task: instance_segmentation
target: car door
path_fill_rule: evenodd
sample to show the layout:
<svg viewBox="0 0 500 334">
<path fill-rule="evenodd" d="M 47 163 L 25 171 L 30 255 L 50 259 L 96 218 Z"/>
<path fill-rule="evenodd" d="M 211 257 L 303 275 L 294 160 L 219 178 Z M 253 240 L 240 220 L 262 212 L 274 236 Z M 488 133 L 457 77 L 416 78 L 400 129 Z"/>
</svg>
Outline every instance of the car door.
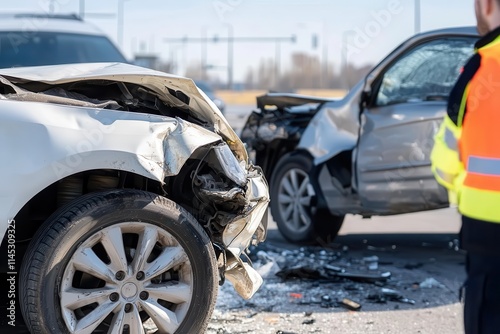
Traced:
<svg viewBox="0 0 500 334">
<path fill-rule="evenodd" d="M 371 96 L 366 102 L 366 107 L 360 116 L 360 135 L 355 157 L 357 184 L 362 205 L 369 210 L 381 214 L 393 214 L 439 208 L 447 205 L 447 193 L 434 179 L 430 167 L 430 155 L 433 145 L 433 138 L 439 127 L 447 107 L 447 98 L 466 61 L 471 57 L 476 38 L 469 36 L 447 36 L 428 39 L 409 47 L 381 70 L 371 85 Z"/>
</svg>

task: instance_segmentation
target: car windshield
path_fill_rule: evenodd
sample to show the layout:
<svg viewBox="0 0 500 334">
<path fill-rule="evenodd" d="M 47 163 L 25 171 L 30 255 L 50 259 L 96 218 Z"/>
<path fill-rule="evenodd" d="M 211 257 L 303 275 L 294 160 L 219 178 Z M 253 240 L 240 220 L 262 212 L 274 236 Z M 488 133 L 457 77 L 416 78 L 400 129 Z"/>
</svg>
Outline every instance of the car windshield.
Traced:
<svg viewBox="0 0 500 334">
<path fill-rule="evenodd" d="M 35 66 L 95 62 L 126 62 L 126 60 L 117 48 L 113 45 L 109 39 L 104 36 L 75 34 L 52 32 L 38 32 L 34 33 L 24 32 L 0 32 L 0 68 L 4 68 L 28 66 Z"/>
<path fill-rule="evenodd" d="M 384 75 L 382 83 L 377 99 L 377 105 L 387 105 L 401 103 L 425 101 L 446 100 L 460 73 L 463 66 L 473 53 L 475 38 L 463 37 L 446 38 L 428 42 L 413 49 L 398 60 Z"/>
</svg>

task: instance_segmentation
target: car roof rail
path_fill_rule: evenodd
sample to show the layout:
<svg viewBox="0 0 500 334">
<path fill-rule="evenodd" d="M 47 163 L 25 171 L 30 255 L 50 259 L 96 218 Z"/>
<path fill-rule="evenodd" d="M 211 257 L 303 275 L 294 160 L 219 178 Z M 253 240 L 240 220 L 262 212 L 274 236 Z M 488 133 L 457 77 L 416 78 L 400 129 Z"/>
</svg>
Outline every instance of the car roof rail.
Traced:
<svg viewBox="0 0 500 334">
<path fill-rule="evenodd" d="M 81 17 L 76 14 L 60 14 L 38 13 L 0 13 L 0 17 L 3 18 L 17 18 L 15 19 L 23 18 L 52 19 L 68 20 L 79 21 L 83 21 Z"/>
</svg>

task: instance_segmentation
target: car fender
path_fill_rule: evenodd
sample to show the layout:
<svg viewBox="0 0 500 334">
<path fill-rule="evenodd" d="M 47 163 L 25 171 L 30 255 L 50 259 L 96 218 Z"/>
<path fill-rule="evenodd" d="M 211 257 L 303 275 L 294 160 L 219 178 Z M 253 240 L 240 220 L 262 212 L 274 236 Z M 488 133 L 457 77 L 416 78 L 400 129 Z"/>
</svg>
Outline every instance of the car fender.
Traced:
<svg viewBox="0 0 500 334">
<path fill-rule="evenodd" d="M 66 177 L 83 171 L 101 169 L 111 169 L 131 172 L 161 182 L 168 176 L 176 175 L 196 149 L 222 140 L 221 137 L 201 127 L 177 118 L 138 113 L 133 113 L 99 109 L 31 102 L 23 102 L 2 100 L 0 104 L 0 153 L 3 162 L 0 166 L 0 174 L 3 180 L 0 192 L 0 236 L 4 235 L 7 224 L 30 199 L 48 186 Z"/>
<path fill-rule="evenodd" d="M 325 103 L 318 112 L 312 119 L 302 136 L 297 148 L 308 151 L 313 157 L 316 166 L 328 160 L 343 151 L 354 149 L 357 143 L 359 132 L 359 122 L 360 98 L 364 82 L 360 82 L 348 93 L 343 100 Z"/>
</svg>

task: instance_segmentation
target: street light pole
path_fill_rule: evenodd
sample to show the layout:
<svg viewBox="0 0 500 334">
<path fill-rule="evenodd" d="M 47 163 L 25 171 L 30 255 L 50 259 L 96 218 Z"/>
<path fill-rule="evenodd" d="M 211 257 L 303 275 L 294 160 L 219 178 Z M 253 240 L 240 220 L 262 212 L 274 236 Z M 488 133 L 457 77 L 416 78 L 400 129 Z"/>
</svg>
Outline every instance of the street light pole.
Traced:
<svg viewBox="0 0 500 334">
<path fill-rule="evenodd" d="M 280 41 L 276 41 L 275 48 L 275 62 L 274 85 L 275 89 L 278 89 L 280 81 L 281 63 L 281 43 Z"/>
<path fill-rule="evenodd" d="M 206 81 L 207 79 L 206 70 L 207 72 L 207 56 L 208 52 L 207 41 L 207 26 L 203 26 L 202 28 L 201 35 L 201 41 L 202 39 L 201 46 L 201 64 L 200 62 L 201 70 L 200 74 L 201 76 L 201 80 Z"/>
<path fill-rule="evenodd" d="M 129 0 L 118 0 L 118 7 L 117 28 L 117 37 L 118 43 L 121 48 L 123 48 L 123 39 L 124 19 L 124 2 Z"/>
<path fill-rule="evenodd" d="M 85 13 L 85 0 L 80 0 L 79 13 L 80 18 L 84 19 Z"/>
<path fill-rule="evenodd" d="M 227 71 L 228 77 L 228 90 L 232 90 L 233 88 L 233 77 L 234 55 L 234 33 L 233 26 L 230 24 L 227 25 L 228 29 L 228 60 L 228 67 Z"/>
<path fill-rule="evenodd" d="M 415 19 L 414 17 L 415 23 L 415 34 L 416 34 L 420 33 L 421 29 L 421 7 L 420 0 L 415 0 Z"/>
</svg>

